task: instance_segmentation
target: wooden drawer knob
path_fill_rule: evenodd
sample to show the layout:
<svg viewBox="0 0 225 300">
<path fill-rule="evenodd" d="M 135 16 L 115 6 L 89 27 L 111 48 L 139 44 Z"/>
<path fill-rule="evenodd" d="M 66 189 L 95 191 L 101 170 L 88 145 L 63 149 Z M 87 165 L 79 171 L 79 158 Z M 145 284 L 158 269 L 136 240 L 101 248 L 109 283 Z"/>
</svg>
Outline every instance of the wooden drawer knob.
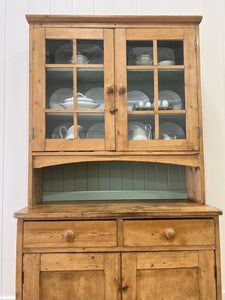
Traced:
<svg viewBox="0 0 225 300">
<path fill-rule="evenodd" d="M 166 228 L 168 229 L 165 229 L 165 237 L 169 240 L 173 239 L 175 237 L 175 233 L 174 229 L 170 228 Z"/>
<path fill-rule="evenodd" d="M 73 241 L 75 237 L 75 235 L 74 231 L 69 229 L 70 230 L 66 230 L 64 235 L 65 239 L 69 242 Z"/>
</svg>

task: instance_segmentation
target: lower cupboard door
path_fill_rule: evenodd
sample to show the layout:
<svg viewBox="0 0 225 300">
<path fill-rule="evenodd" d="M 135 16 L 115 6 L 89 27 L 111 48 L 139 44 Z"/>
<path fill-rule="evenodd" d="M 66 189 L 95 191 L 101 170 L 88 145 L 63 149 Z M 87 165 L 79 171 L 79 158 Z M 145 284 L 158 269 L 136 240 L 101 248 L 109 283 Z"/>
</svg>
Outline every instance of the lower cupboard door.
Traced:
<svg viewBox="0 0 225 300">
<path fill-rule="evenodd" d="M 25 254 L 23 260 L 24 283 L 23 286 L 23 300 L 115 300 L 119 299 L 119 295 L 120 271 L 119 254 L 109 253 L 73 253 L 69 254 Z"/>
<path fill-rule="evenodd" d="M 169 252 L 152 252 L 126 253 L 122 254 L 122 299 L 125 300 L 216 300 L 216 282 L 214 276 L 214 251 L 171 251 Z"/>
</svg>

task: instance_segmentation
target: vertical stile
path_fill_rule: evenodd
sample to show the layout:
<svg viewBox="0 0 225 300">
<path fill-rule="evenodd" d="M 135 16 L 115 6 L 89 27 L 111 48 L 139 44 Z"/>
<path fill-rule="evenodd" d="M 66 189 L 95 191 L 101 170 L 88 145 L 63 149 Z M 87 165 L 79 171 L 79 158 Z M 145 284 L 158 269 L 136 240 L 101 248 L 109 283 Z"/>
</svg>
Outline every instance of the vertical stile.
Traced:
<svg viewBox="0 0 225 300">
<path fill-rule="evenodd" d="M 76 59 L 77 45 L 77 41 L 75 38 L 73 41 L 73 64 L 75 65 L 73 69 L 73 90 L 74 108 L 73 108 L 76 112 L 77 108 L 77 76 Z M 74 139 L 76 139 L 78 138 L 77 131 L 77 113 L 74 113 L 73 119 L 74 121 Z"/>
<path fill-rule="evenodd" d="M 107 85 L 114 86 L 114 33 L 112 29 L 104 29 L 104 90 L 105 112 L 105 150 L 115 150 L 115 115 L 110 114 L 110 110 L 115 107 L 115 88 L 113 93 L 109 94 L 107 94 Z"/>
<path fill-rule="evenodd" d="M 159 116 L 157 111 L 158 111 L 158 69 L 154 68 L 154 97 L 155 113 L 156 111 L 155 116 L 155 139 L 158 140 L 159 138 Z M 154 67 L 157 66 L 158 62 L 157 53 L 157 40 L 153 40 L 153 51 L 154 63 Z"/>
</svg>

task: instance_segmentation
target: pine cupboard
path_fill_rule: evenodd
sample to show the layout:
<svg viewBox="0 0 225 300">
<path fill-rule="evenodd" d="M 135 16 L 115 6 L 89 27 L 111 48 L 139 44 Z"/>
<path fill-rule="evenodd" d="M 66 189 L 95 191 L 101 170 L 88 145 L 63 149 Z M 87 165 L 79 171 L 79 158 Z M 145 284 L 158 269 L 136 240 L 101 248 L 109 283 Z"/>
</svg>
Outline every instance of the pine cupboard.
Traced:
<svg viewBox="0 0 225 300">
<path fill-rule="evenodd" d="M 29 167 L 28 206 L 14 214 L 18 220 L 17 243 L 16 300 L 61 300 L 164 299 L 171 300 L 190 299 L 207 300 L 221 299 L 219 220 L 220 210 L 205 204 L 204 171 L 201 107 L 199 45 L 199 26 L 202 16 L 82 16 L 26 15 L 30 28 L 30 54 Z"/>
</svg>

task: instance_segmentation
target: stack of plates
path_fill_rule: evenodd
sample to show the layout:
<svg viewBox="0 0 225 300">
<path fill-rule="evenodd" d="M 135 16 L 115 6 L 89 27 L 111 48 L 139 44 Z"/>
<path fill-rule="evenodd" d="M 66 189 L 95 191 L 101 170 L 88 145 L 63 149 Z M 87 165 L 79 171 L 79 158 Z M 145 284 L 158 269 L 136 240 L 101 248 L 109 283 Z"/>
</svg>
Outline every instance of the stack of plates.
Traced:
<svg viewBox="0 0 225 300">
<path fill-rule="evenodd" d="M 71 44 L 64 44 L 56 50 L 55 55 L 55 62 L 56 64 L 60 64 L 73 63 L 73 49 Z"/>
<path fill-rule="evenodd" d="M 73 109 L 73 90 L 69 88 L 63 88 L 56 90 L 50 97 L 49 101 L 49 105 L 50 109 Z"/>
<path fill-rule="evenodd" d="M 185 139 L 185 133 L 181 126 L 180 127 L 177 123 L 169 122 L 166 122 L 159 124 L 159 138 L 162 139 Z"/>
</svg>

